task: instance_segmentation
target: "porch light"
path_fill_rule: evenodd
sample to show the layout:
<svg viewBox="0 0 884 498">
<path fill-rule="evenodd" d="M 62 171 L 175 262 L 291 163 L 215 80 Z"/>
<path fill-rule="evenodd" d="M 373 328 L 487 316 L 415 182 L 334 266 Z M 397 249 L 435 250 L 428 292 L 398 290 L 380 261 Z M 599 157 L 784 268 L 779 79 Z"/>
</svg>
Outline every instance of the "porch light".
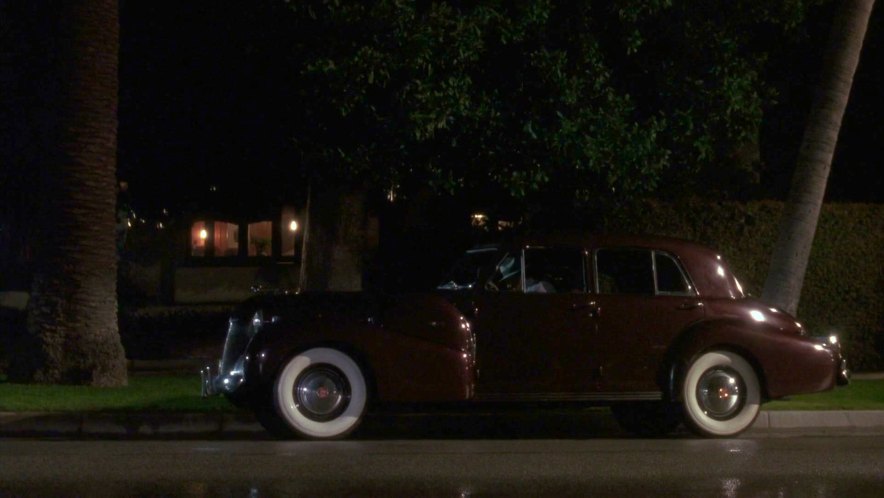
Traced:
<svg viewBox="0 0 884 498">
<path fill-rule="evenodd" d="M 207 230 L 205 229 L 201 229 L 199 233 L 199 236 L 201 240 L 206 240 L 208 235 Z"/>
<path fill-rule="evenodd" d="M 289 230 L 292 232 L 294 232 L 298 230 L 298 225 L 297 221 L 293 220 L 292 220 L 289 225 Z"/>
</svg>

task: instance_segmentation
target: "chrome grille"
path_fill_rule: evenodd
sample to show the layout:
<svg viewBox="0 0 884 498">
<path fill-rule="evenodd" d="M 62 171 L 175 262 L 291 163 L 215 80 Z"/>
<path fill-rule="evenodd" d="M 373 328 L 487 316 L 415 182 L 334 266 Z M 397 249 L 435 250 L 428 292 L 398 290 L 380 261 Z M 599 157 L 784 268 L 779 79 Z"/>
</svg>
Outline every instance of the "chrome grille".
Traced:
<svg viewBox="0 0 884 498">
<path fill-rule="evenodd" d="M 227 374 L 233 370 L 235 365 L 239 359 L 244 353 L 250 339 L 248 332 L 249 322 L 243 318 L 231 317 L 229 320 L 228 330 L 223 352 L 222 357 L 219 363 L 219 373 L 223 374 Z"/>
</svg>

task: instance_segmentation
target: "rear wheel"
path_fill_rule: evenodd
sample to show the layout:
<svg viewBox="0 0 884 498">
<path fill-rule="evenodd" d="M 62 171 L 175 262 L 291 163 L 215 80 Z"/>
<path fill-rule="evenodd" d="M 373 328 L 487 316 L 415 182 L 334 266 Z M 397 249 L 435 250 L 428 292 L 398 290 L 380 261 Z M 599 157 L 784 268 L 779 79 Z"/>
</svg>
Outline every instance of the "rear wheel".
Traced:
<svg viewBox="0 0 884 498">
<path fill-rule="evenodd" d="M 750 427 L 759 413 L 761 401 L 761 392 L 757 374 L 754 369 L 741 355 L 728 351 L 712 351 L 703 354 L 693 361 L 686 374 L 682 390 L 682 395 L 686 423 L 694 432 L 707 437 L 728 437 L 737 435 Z"/>
<path fill-rule="evenodd" d="M 358 364 L 348 355 L 336 349 L 328 348 L 315 348 L 300 353 L 291 359 L 283 368 L 277 377 L 271 394 L 275 416 L 259 413 L 259 420 L 273 435 L 285 435 L 286 430 L 297 436 L 313 439 L 336 439 L 345 437 L 357 427 L 362 419 L 367 401 L 367 390 L 364 376 Z"/>
</svg>

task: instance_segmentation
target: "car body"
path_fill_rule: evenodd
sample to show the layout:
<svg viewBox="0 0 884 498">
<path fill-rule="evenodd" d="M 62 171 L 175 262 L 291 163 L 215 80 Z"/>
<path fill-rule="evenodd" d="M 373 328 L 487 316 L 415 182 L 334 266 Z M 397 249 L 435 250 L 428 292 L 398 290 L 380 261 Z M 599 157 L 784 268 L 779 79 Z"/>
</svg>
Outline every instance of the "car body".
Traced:
<svg viewBox="0 0 884 498">
<path fill-rule="evenodd" d="M 252 408 L 271 433 L 323 439 L 343 437 L 355 428 L 369 404 L 458 402 L 463 403 L 578 402 L 609 405 L 624 428 L 646 435 L 668 432 L 683 419 L 697 433 L 707 436 L 733 436 L 751 426 L 762 402 L 789 395 L 822 391 L 847 383 L 848 371 L 836 337 L 812 338 L 791 315 L 747 296 L 719 253 L 698 244 L 674 238 L 580 234 L 522 237 L 509 243 L 475 248 L 467 252 L 437 289 L 427 293 L 392 295 L 361 293 L 311 293 L 256 296 L 243 303 L 232 316 L 218 374 L 204 369 L 204 393 L 225 393 L 234 403 Z"/>
</svg>

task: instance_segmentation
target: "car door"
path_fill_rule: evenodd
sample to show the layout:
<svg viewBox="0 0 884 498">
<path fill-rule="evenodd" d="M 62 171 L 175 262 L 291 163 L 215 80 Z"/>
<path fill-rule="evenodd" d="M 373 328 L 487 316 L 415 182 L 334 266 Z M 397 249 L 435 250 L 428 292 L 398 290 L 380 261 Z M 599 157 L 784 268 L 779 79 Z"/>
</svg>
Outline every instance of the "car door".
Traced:
<svg viewBox="0 0 884 498">
<path fill-rule="evenodd" d="M 593 276 L 597 306 L 596 331 L 603 389 L 608 392 L 658 392 L 663 387 L 659 384 L 665 380 L 664 362 L 667 349 L 680 332 L 690 325 L 704 317 L 704 307 L 685 271 L 675 256 L 665 252 L 642 248 L 613 248 L 597 248 L 593 253 Z"/>
<path fill-rule="evenodd" d="M 477 392 L 480 398 L 506 400 L 531 399 L 567 399 L 576 393 L 585 392 L 597 366 L 590 340 L 594 327 L 593 318 L 587 310 L 587 303 L 591 297 L 587 292 L 587 253 L 581 248 L 567 248 L 529 247 L 504 255 L 482 290 L 476 293 L 473 321 L 476 335 L 479 373 Z"/>
</svg>

